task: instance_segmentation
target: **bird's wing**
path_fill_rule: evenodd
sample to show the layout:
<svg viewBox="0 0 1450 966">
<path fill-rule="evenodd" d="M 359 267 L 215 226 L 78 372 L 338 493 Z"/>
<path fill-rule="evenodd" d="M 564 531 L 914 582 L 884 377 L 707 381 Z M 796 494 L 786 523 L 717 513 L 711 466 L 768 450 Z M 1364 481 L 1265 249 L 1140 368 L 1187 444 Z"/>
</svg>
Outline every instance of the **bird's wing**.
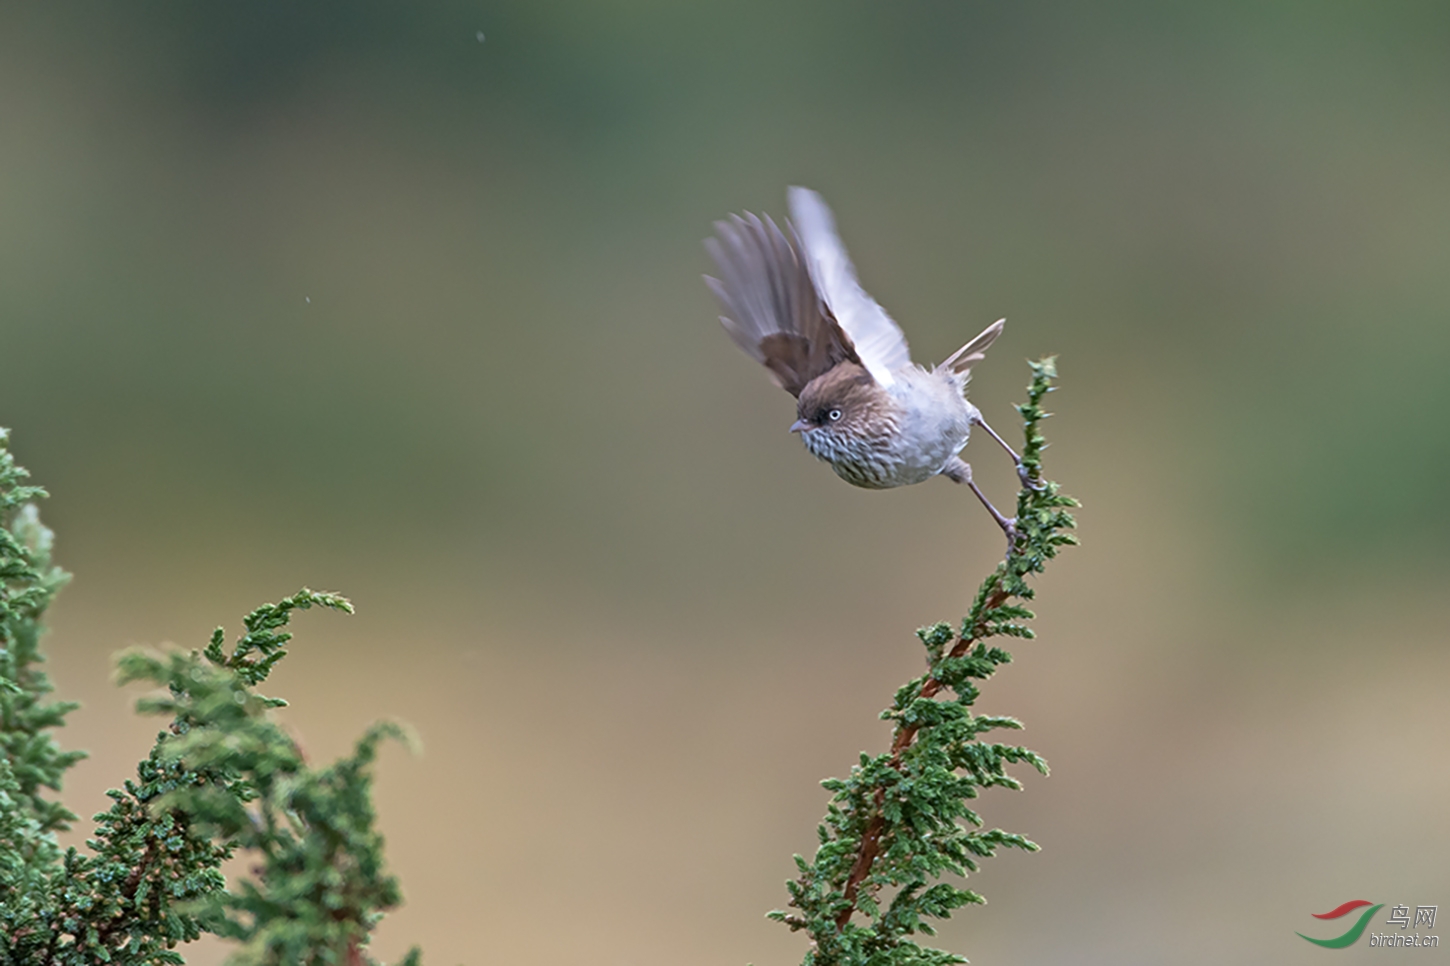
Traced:
<svg viewBox="0 0 1450 966">
<path fill-rule="evenodd" d="M 860 362 L 851 343 L 817 293 L 799 250 L 772 220 L 747 213 L 715 224 L 718 237 L 705 240 L 705 247 L 720 268 L 721 278 L 704 278 L 727 312 L 720 320 L 735 342 L 749 355 L 766 366 L 780 386 L 797 397 L 809 382 L 842 361 Z"/>
<path fill-rule="evenodd" d="M 795 229 L 799 236 L 811 277 L 826 304 L 854 345 L 862 363 L 880 385 L 889 386 L 894 382 L 892 371 L 910 364 L 909 349 L 903 332 L 881 307 L 861 287 L 850 259 L 836 231 L 832 213 L 818 193 L 802 187 L 791 187 L 788 191 L 788 203 Z"/>
<path fill-rule="evenodd" d="M 1001 319 L 989 326 L 936 367 L 939 372 L 949 371 L 957 373 L 966 373 L 970 371 L 972 364 L 985 358 L 985 353 L 1001 333 L 1005 324 L 1005 319 Z"/>
</svg>

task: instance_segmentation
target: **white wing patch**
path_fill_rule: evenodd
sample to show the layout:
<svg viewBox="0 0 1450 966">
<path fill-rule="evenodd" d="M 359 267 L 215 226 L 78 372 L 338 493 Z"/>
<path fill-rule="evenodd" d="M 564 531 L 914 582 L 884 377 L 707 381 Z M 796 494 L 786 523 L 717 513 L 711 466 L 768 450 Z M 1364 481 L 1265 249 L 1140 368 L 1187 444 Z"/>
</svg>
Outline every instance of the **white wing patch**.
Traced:
<svg viewBox="0 0 1450 966">
<path fill-rule="evenodd" d="M 880 385 L 889 386 L 895 382 L 892 372 L 911 363 L 909 349 L 903 332 L 881 307 L 861 287 L 849 257 L 837 234 L 832 213 L 818 193 L 802 187 L 789 187 L 788 202 L 792 219 L 806 257 L 808 269 L 818 291 L 841 327 L 850 338 L 862 363 Z"/>
</svg>

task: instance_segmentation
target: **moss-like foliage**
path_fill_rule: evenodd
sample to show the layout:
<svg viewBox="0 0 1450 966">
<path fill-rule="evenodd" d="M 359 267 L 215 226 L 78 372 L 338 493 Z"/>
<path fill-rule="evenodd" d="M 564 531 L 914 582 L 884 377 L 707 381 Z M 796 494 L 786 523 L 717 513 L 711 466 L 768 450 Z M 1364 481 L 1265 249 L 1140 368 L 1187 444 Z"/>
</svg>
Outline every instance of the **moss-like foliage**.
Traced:
<svg viewBox="0 0 1450 966">
<path fill-rule="evenodd" d="M 365 945 L 378 918 L 401 900 L 396 880 L 385 872 L 381 838 L 374 826 L 370 769 L 380 740 L 403 735 L 397 725 L 379 724 L 363 735 L 352 755 L 326 768 L 313 768 L 268 712 L 286 703 L 255 691 L 286 652 L 291 612 L 316 606 L 352 612 L 344 597 L 305 590 L 247 615 L 244 634 L 228 652 L 220 627 L 202 651 L 163 653 L 129 650 L 118 659 L 120 681 L 147 681 L 165 689 L 164 696 L 141 700 L 140 710 L 172 719 L 130 781 L 114 791 L 86 851 L 60 848 L 54 835 L 76 817 L 41 790 L 59 790 L 64 771 L 83 755 L 60 750 L 50 734 L 76 705 L 44 701 L 52 686 L 38 669 L 43 615 L 67 576 L 50 562 L 52 535 L 40 522 L 33 503 L 44 491 L 27 485 L 0 429 L 0 966 L 72 966 L 183 963 L 177 947 L 208 931 L 238 941 L 235 964 L 370 964 Z M 229 885 L 221 864 L 241 853 L 253 875 Z M 416 949 L 404 962 L 417 964 Z"/>
<path fill-rule="evenodd" d="M 1020 834 L 987 828 L 969 804 L 987 787 L 1021 788 L 1005 767 L 1021 763 L 1047 774 L 1046 762 L 1025 747 L 983 739 L 989 732 L 1023 727 L 1014 718 L 977 715 L 972 709 L 979 695 L 978 684 L 1012 659 L 1009 652 L 986 642 L 995 637 L 1033 638 L 1024 623 L 1035 615 L 1021 603 L 1035 596 L 1026 578 L 1041 571 L 1063 546 L 1075 544 L 1069 508 L 1078 504 L 1042 475 L 1044 401 L 1056 376 L 1053 359 L 1031 364 L 1033 376 L 1026 404 L 1017 407 L 1024 420 L 1026 441 L 1022 454 L 1027 479 L 1017 498 L 1016 538 L 1006 558 L 980 587 L 969 612 L 959 626 L 941 622 L 917 632 L 926 651 L 927 673 L 903 685 L 881 717 L 895 723 L 890 750 L 874 757 L 863 753 L 848 777 L 822 783 L 833 795 L 818 833 L 820 843 L 812 862 L 796 855 L 799 877 L 787 883 L 794 912 L 776 910 L 769 917 L 808 933 L 812 941 L 804 966 L 934 966 L 967 961 L 957 954 L 921 946 L 909 937 L 935 934 L 929 920 L 943 920 L 963 906 L 986 901 L 979 895 L 942 879 L 947 874 L 964 878 L 1002 846 L 1036 851 L 1038 846 Z"/>
</svg>

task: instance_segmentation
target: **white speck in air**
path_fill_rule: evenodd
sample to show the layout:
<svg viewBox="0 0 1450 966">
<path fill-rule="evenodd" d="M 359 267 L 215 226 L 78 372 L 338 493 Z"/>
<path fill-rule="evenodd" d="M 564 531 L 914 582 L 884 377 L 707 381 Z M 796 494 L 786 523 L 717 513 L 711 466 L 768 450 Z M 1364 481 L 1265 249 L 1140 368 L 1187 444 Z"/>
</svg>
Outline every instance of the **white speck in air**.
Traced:
<svg viewBox="0 0 1450 966">
<path fill-rule="evenodd" d="M 476 34 L 476 38 L 478 43 L 484 43 L 485 39 L 485 35 L 483 31 L 478 31 Z"/>
<path fill-rule="evenodd" d="M 305 299 L 306 303 L 310 304 L 310 297 L 305 297 Z"/>
</svg>

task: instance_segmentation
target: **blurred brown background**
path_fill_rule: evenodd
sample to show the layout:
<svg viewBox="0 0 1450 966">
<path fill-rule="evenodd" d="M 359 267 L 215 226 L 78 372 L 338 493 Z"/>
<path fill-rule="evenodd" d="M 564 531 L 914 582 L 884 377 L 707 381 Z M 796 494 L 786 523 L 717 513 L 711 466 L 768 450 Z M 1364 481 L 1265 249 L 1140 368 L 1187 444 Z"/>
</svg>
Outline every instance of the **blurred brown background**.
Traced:
<svg viewBox="0 0 1450 966">
<path fill-rule="evenodd" d="M 810 851 L 826 796 L 816 783 L 887 741 L 876 713 L 921 663 L 914 627 L 960 616 L 1001 539 L 967 494 L 942 482 L 880 494 L 844 486 L 786 433 L 793 407 L 717 328 L 700 241 L 729 210 L 781 211 L 789 182 L 824 191 L 871 292 L 904 324 L 919 360 L 939 359 L 1000 315 L 1010 324 L 973 385 L 987 418 L 1010 430 L 1031 356 L 1061 354 L 1049 471 L 1082 500 L 1081 539 L 1041 584 L 1039 636 L 985 692 L 984 709 L 1020 716 L 1055 774 L 981 800 L 987 822 L 1030 834 L 1045 851 L 996 858 L 971 882 L 992 904 L 960 913 L 940 940 L 978 963 L 1287 963 L 1372 957 L 1365 944 L 1333 955 L 1295 937 L 1341 931 L 1309 916 L 1350 899 L 1450 906 L 1445 615 L 1450 327 L 1450 9 L 1442 4 L 534 3 L 9 4 L 0 15 L 0 415 L 20 459 L 54 495 L 43 510 L 75 579 L 53 612 L 52 670 L 62 696 L 85 702 L 61 738 L 93 752 L 65 789 L 77 812 L 97 812 L 157 730 L 109 680 L 109 654 L 133 642 L 200 646 L 213 626 L 304 585 L 350 594 L 358 616 L 304 615 L 294 653 L 270 682 L 314 759 L 330 760 L 376 717 L 398 716 L 422 733 L 424 756 L 387 751 L 377 775 L 381 820 L 409 903 L 382 925 L 375 948 L 390 960 L 417 941 L 430 963 L 798 963 L 805 943 L 761 916 L 783 902 L 792 851 Z M 973 445 L 980 480 L 1005 499 L 1013 476 L 997 452 Z"/>
</svg>

